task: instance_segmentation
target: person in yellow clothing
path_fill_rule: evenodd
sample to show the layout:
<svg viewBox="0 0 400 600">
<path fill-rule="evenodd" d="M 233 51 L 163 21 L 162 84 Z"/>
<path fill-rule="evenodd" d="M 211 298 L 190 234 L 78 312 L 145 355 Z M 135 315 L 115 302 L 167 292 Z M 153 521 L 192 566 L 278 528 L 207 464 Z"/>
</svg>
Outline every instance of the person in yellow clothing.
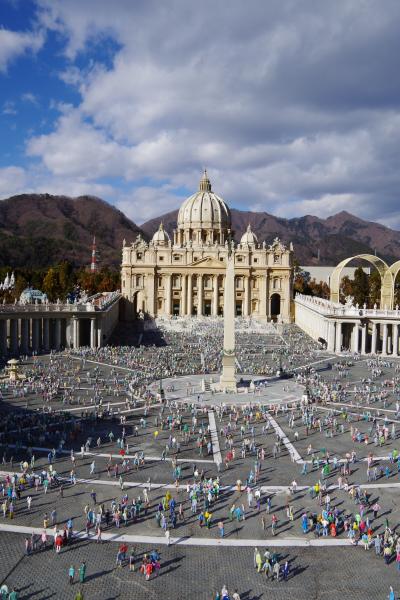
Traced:
<svg viewBox="0 0 400 600">
<path fill-rule="evenodd" d="M 257 549 L 256 557 L 255 555 L 255 560 L 256 564 L 257 572 L 260 573 L 262 568 L 263 562 L 261 554 Z"/>
<path fill-rule="evenodd" d="M 210 511 L 205 511 L 204 515 L 205 521 L 205 523 L 208 529 L 210 529 L 211 523 L 212 513 L 208 512 Z"/>
</svg>

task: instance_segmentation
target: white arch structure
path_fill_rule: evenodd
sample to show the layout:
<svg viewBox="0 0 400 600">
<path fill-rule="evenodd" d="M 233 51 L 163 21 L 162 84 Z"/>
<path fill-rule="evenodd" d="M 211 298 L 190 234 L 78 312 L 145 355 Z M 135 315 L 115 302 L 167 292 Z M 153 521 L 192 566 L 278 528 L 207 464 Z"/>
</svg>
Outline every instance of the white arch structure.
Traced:
<svg viewBox="0 0 400 600">
<path fill-rule="evenodd" d="M 357 259 L 365 260 L 374 266 L 379 272 L 381 279 L 381 294 L 380 307 L 392 310 L 394 303 L 394 287 L 395 277 L 400 270 L 400 261 L 395 262 L 390 268 L 385 261 L 374 255 L 366 254 L 360 254 L 346 259 L 340 262 L 335 268 L 331 276 L 330 283 L 330 300 L 338 304 L 340 300 L 340 281 L 343 268 L 351 261 Z"/>
</svg>

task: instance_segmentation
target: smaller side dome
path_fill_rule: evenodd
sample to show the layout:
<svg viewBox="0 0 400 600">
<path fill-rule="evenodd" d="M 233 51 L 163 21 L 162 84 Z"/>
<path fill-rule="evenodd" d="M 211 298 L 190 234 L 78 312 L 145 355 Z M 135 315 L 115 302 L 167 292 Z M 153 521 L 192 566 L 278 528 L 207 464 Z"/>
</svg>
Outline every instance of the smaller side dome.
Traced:
<svg viewBox="0 0 400 600">
<path fill-rule="evenodd" d="M 250 224 L 249 224 L 245 233 L 242 235 L 240 244 L 245 245 L 254 246 L 258 244 L 258 240 L 254 232 L 252 232 Z"/>
<path fill-rule="evenodd" d="M 162 222 L 161 221 L 159 228 L 154 234 L 152 240 L 154 244 L 163 245 L 165 245 L 169 243 L 170 239 L 168 234 L 165 230 Z"/>
</svg>

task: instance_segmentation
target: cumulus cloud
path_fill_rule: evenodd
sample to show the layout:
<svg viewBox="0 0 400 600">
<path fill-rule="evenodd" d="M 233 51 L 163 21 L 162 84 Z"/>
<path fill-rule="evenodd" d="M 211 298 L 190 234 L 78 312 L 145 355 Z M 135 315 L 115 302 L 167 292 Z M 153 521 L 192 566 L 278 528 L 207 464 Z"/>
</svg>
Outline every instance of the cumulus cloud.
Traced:
<svg viewBox="0 0 400 600">
<path fill-rule="evenodd" d="M 154 216 L 181 204 L 181 189 L 196 189 L 201 169 L 207 165 L 215 188 L 231 205 L 246 209 L 251 207 L 288 217 L 310 212 L 323 216 L 345 209 L 400 228 L 400 215 L 396 216 L 400 178 L 398 166 L 400 139 L 400 78 L 397 62 L 400 51 L 398 28 L 400 5 L 396 0 L 387 0 L 384 11 L 372 0 L 324 3 L 314 0 L 305 3 L 277 1 L 246 5 L 238 0 L 229 3 L 207 0 L 197 7 L 182 0 L 171 0 L 167 3 L 96 0 L 79 1 L 39 0 L 39 25 L 57 32 L 63 39 L 67 64 L 60 77 L 81 94 L 79 106 L 64 108 L 51 133 L 29 139 L 26 152 L 40 159 L 51 177 L 101 185 L 101 179 L 109 177 L 124 179 L 124 195 L 117 200 L 135 221 Z M 93 48 L 102 49 L 110 38 L 116 44 L 112 61 L 93 60 Z"/>
<path fill-rule="evenodd" d="M 0 28 L 0 72 L 6 72 L 10 63 L 20 56 L 24 54 L 30 53 L 34 54 L 38 52 L 44 43 L 44 35 L 42 31 L 34 32 L 26 32 L 12 31 L 4 28 Z"/>
<path fill-rule="evenodd" d="M 15 166 L 10 166 L 8 167 L 0 168 L 0 198 L 5 197 L 25 191 L 26 186 L 28 182 L 27 179 L 25 170 L 23 168 Z"/>
</svg>

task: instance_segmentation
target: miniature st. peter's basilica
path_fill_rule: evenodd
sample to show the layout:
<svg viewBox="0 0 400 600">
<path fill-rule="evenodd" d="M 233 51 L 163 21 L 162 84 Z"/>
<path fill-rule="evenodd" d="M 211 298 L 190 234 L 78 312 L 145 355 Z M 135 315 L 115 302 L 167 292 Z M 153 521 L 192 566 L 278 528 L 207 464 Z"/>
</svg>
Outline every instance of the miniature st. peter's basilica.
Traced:
<svg viewBox="0 0 400 600">
<path fill-rule="evenodd" d="M 248 316 L 290 322 L 293 286 L 293 247 L 287 248 L 276 238 L 271 245 L 259 242 L 249 226 L 242 236 L 239 245 L 232 242 L 231 217 L 229 208 L 223 199 L 213 192 L 209 178 L 204 172 L 197 192 L 184 201 L 179 211 L 177 224 L 172 241 L 161 223 L 151 241 L 147 242 L 140 236 L 129 246 L 124 240 L 121 278 L 122 290 L 132 317 L 140 311 L 151 316 L 222 315 L 224 303 L 224 279 L 228 252 L 233 250 L 235 266 L 235 315 Z"/>
</svg>

